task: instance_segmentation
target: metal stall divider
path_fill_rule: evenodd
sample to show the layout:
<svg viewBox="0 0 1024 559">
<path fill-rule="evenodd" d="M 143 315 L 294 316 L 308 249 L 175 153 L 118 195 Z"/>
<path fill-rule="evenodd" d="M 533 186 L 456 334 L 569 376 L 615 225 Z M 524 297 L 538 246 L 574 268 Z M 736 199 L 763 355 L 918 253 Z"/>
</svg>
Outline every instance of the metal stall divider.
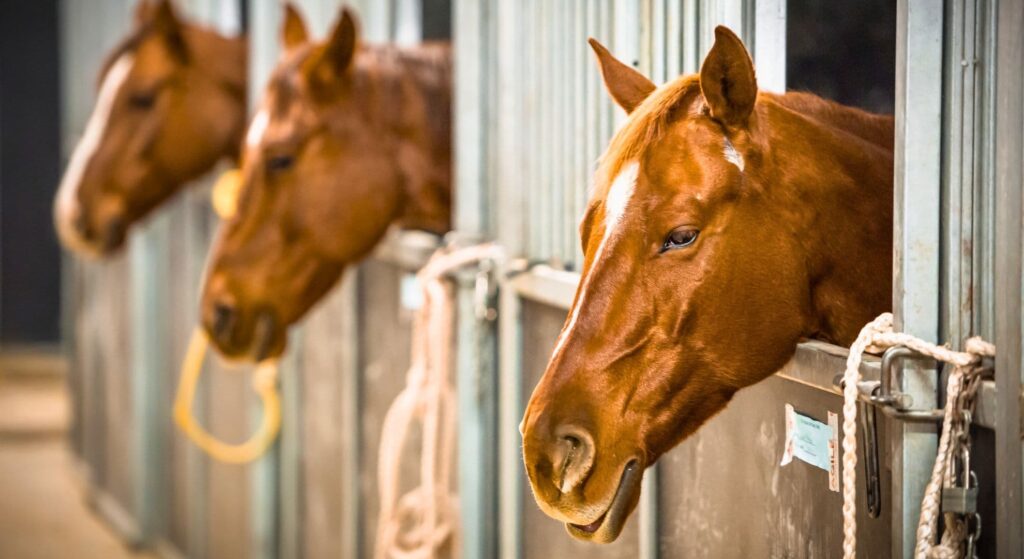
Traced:
<svg viewBox="0 0 1024 559">
<path fill-rule="evenodd" d="M 1022 413 L 1021 400 L 1024 365 L 1022 361 L 1022 267 L 1024 198 L 1022 194 L 1024 175 L 1021 162 L 1024 157 L 1024 77 L 1019 70 L 1024 64 L 1024 49 L 1019 32 L 1024 26 L 1024 4 L 1001 1 L 994 9 L 995 21 L 990 29 L 993 34 L 996 52 L 990 63 L 999 77 L 995 87 L 994 134 L 996 142 L 993 167 L 995 202 L 995 283 L 994 338 L 998 348 L 996 362 L 998 395 L 995 442 L 996 482 L 996 514 L 1002 524 L 996 536 L 998 558 L 1024 557 L 1024 491 L 1022 469 Z"/>
<path fill-rule="evenodd" d="M 63 263 L 65 271 L 63 317 L 75 422 L 72 446 L 88 486 L 88 500 L 124 539 L 135 542 L 143 538 L 148 527 L 139 519 L 139 493 L 133 470 L 138 442 L 132 419 L 136 411 L 131 401 L 138 388 L 130 374 L 137 360 L 131 348 L 133 310 L 131 300 L 123 295 L 132 289 L 131 275 L 136 269 L 130 255 L 121 255 L 106 263 L 85 263 L 66 256 Z M 69 155 L 81 135 L 92 108 L 96 70 L 105 54 L 128 27 L 132 4 L 129 0 L 111 0 L 98 5 L 64 2 L 60 6 L 61 14 L 64 153 Z M 103 329 L 95 328 L 93 324 L 103 324 Z"/>
</svg>

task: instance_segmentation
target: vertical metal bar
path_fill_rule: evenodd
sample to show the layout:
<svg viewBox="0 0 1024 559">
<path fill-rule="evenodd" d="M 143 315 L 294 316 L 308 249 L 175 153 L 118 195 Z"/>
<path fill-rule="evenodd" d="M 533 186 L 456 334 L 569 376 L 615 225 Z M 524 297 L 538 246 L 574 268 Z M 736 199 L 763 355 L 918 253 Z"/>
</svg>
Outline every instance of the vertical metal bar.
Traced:
<svg viewBox="0 0 1024 559">
<path fill-rule="evenodd" d="M 520 559 L 523 549 L 522 516 L 523 512 L 521 438 L 519 432 L 524 394 L 522 375 L 522 320 L 519 297 L 513 289 L 505 288 L 500 291 L 499 316 L 499 390 L 502 395 L 499 408 L 500 418 L 499 444 L 500 482 L 499 495 L 501 528 L 500 533 L 500 559 Z"/>
<path fill-rule="evenodd" d="M 588 182 L 589 155 L 588 148 L 593 133 L 588 125 L 589 107 L 592 102 L 588 97 L 594 93 L 588 92 L 588 68 L 592 63 L 586 42 L 588 34 L 589 15 L 586 0 L 575 0 L 573 14 L 575 32 L 572 41 L 574 85 L 572 105 L 574 109 L 573 145 L 574 149 L 568 189 L 572 210 L 563 226 L 567 233 L 566 260 L 569 265 L 576 266 L 582 261 L 577 240 L 576 227 L 582 215 L 586 199 L 586 186 Z"/>
<path fill-rule="evenodd" d="M 167 409 L 162 397 L 165 391 L 161 381 L 168 377 L 165 368 L 169 358 L 165 342 L 168 338 L 166 303 L 169 295 L 167 276 L 167 261 L 170 236 L 168 215 L 164 213 L 157 216 L 130 240 L 131 290 L 131 319 L 132 399 L 134 420 L 134 443 L 135 501 L 133 505 L 140 543 L 149 543 L 155 538 L 162 523 L 166 502 L 162 490 L 163 470 L 165 462 L 162 424 L 160 414 Z"/>
<path fill-rule="evenodd" d="M 666 22 L 665 39 L 666 79 L 671 80 L 683 73 L 682 64 L 682 54 L 684 41 L 682 12 L 684 0 L 665 0 L 666 6 L 665 12 Z"/>
<path fill-rule="evenodd" d="M 394 14 L 395 24 L 394 39 L 397 44 L 406 45 L 413 45 L 419 43 L 422 37 L 421 22 L 422 22 L 421 11 L 421 4 L 420 0 L 395 0 Z"/>
<path fill-rule="evenodd" d="M 787 38 L 786 15 L 787 0 L 757 0 L 756 5 L 756 13 L 754 25 L 756 39 L 753 52 L 759 89 L 780 93 L 786 92 L 786 42 Z"/>
<path fill-rule="evenodd" d="M 496 400 L 493 359 L 493 336 L 489 325 L 476 321 L 472 281 L 457 283 L 458 314 L 457 321 L 457 343 L 455 359 L 459 423 L 459 491 L 463 539 L 462 546 L 463 556 L 470 558 L 493 557 L 497 543 L 496 524 L 496 444 L 494 436 L 496 412 Z M 472 2 L 468 0 L 456 0 L 455 11 L 456 79 L 456 152 L 461 156 L 456 159 L 456 228 L 464 238 L 479 239 L 492 233 L 487 219 L 492 165 L 490 157 L 493 139 L 500 141 L 500 136 L 491 134 L 491 122 L 500 123 L 502 115 L 493 115 L 491 106 L 501 98 L 492 89 L 501 77 L 493 75 L 493 68 L 502 61 L 494 51 L 494 30 L 501 30 L 501 22 L 493 20 L 499 9 L 496 1 Z"/>
<path fill-rule="evenodd" d="M 897 44 L 894 254 L 894 309 L 898 329 L 930 341 L 937 340 L 939 323 L 940 247 L 940 211 L 938 191 L 941 177 L 941 138 L 934 132 L 941 127 L 943 5 L 925 0 L 900 0 L 897 11 Z M 900 423 L 895 426 L 893 441 L 893 557 L 909 557 L 912 553 L 921 497 L 929 477 L 936 446 L 935 428 L 931 425 Z M 907 367 L 904 372 L 904 392 L 911 394 L 917 406 L 931 407 L 936 404 L 936 379 L 933 371 Z"/>
<path fill-rule="evenodd" d="M 994 2 L 982 1 L 978 21 L 985 31 L 979 31 L 977 41 L 981 59 L 979 79 L 984 83 L 980 101 L 978 154 L 981 170 L 977 187 L 976 200 L 975 236 L 981 240 L 975 247 L 975 260 L 973 283 L 975 287 L 974 297 L 975 311 L 972 327 L 974 333 L 990 340 L 995 338 L 994 316 L 996 311 L 994 283 L 995 279 L 996 235 L 995 155 L 996 143 L 995 129 L 996 79 L 997 8 Z"/>
<path fill-rule="evenodd" d="M 277 521 L 276 554 L 284 559 L 296 559 L 302 555 L 302 532 L 301 495 L 303 488 L 301 471 L 303 439 L 304 407 L 302 399 L 302 371 L 304 367 L 299 349 L 304 345 L 305 327 L 300 327 L 291 337 L 289 344 L 291 350 L 281 365 L 282 423 L 280 442 L 277 449 L 278 463 Z M 268 519 L 272 522 L 276 519 L 272 516 Z"/>
<path fill-rule="evenodd" d="M 341 466 L 343 493 L 337 497 L 342 499 L 342 519 L 345 524 L 340 527 L 346 557 L 363 557 L 362 506 L 360 475 L 362 460 L 362 373 L 360 369 L 358 316 L 362 310 L 358 295 L 361 278 L 359 270 L 355 268 L 343 278 L 340 287 L 344 302 L 341 320 L 341 337 L 343 361 L 340 368 L 344 373 L 339 401 L 343 402 L 343 423 L 348 432 L 350 447 L 345 450 L 344 462 Z"/>
<path fill-rule="evenodd" d="M 485 172 L 486 135 L 482 125 L 486 120 L 485 59 L 486 38 L 483 33 L 486 23 L 486 8 L 483 2 L 472 0 L 454 0 L 454 11 L 455 25 L 453 30 L 455 50 L 455 132 L 456 144 L 455 183 L 458 194 L 455 198 L 454 221 L 459 231 L 476 232 L 484 230 L 486 225 L 483 220 L 485 207 L 482 195 Z"/>
<path fill-rule="evenodd" d="M 683 4 L 682 11 L 682 44 L 681 53 L 682 59 L 680 71 L 684 74 L 696 73 L 699 69 L 700 59 L 702 53 L 700 40 L 701 32 L 700 12 L 699 10 L 700 0 L 682 0 Z"/>
<path fill-rule="evenodd" d="M 1024 364 L 1022 357 L 1022 250 L 1024 199 L 1022 187 L 1024 176 L 1024 79 L 1020 70 L 1024 64 L 1024 38 L 1020 32 L 1024 27 L 1024 2 L 999 2 L 997 21 L 997 82 L 995 176 L 996 202 L 995 213 L 997 250 L 999 255 L 995 262 L 995 292 L 998 297 L 995 314 L 996 372 L 998 426 L 996 430 L 997 516 L 1000 522 L 997 538 L 998 558 L 1024 557 L 1024 491 L 1022 413 L 1021 405 Z"/>
</svg>

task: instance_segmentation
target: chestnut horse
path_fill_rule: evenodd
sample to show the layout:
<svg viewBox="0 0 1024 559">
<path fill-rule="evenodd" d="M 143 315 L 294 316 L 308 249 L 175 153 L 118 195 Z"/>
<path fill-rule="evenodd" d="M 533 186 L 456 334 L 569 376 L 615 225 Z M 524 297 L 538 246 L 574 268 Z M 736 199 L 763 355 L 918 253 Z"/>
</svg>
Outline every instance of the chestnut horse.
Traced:
<svg viewBox="0 0 1024 559">
<path fill-rule="evenodd" d="M 565 523 L 570 534 L 586 541 L 613 542 L 638 502 L 643 470 L 726 406 L 735 391 L 768 377 L 791 357 L 800 339 L 813 337 L 841 344 L 851 343 L 862 325 L 891 307 L 893 120 L 801 93 L 773 94 L 758 91 L 752 61 L 740 40 L 729 29 L 717 27 L 714 44 L 697 75 L 683 76 L 659 88 L 592 40 L 610 96 L 630 114 L 599 162 L 593 196 L 579 229 L 585 256 L 581 281 L 569 315 L 543 377 L 529 401 L 522 424 L 525 465 L 537 503 L 546 514 Z"/>
<path fill-rule="evenodd" d="M 245 122 L 247 46 L 244 38 L 227 38 L 211 30 L 179 20 L 168 0 L 142 0 L 136 9 L 134 29 L 108 56 L 102 69 L 98 99 L 84 133 L 72 155 L 60 185 L 54 205 L 55 225 L 63 246 L 82 255 L 97 256 L 111 254 L 123 245 L 128 228 L 180 189 L 184 184 L 208 171 L 224 156 L 236 156 Z"/>
<path fill-rule="evenodd" d="M 353 14 L 345 8 L 325 42 L 310 43 L 303 19 L 286 3 L 282 37 L 285 48 L 246 135 L 237 213 L 222 225 L 211 254 L 201 305 L 201 322 L 220 351 L 228 357 L 258 359 L 280 355 L 286 346 L 286 327 L 295 322 L 336 283 L 345 267 L 368 255 L 392 224 L 442 234 L 450 229 L 451 141 L 450 118 L 451 90 L 450 47 L 445 43 L 408 48 L 360 46 Z"/>
</svg>

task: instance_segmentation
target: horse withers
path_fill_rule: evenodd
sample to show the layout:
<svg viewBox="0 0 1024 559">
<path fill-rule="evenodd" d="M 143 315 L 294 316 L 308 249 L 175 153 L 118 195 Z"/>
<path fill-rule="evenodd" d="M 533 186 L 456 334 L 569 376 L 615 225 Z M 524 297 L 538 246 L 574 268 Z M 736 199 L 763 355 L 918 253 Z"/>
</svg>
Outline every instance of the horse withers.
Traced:
<svg viewBox="0 0 1024 559">
<path fill-rule="evenodd" d="M 113 253 L 123 245 L 129 228 L 178 191 L 184 184 L 210 170 L 222 157 L 235 155 L 245 126 L 247 45 L 244 38 L 229 38 L 203 27 L 180 20 L 168 0 L 141 0 L 136 9 L 133 31 L 109 54 L 102 68 L 98 98 L 83 135 L 73 153 L 64 174 L 54 203 L 54 221 L 63 246 L 85 256 L 101 256 Z"/>
<path fill-rule="evenodd" d="M 564 523 L 575 538 L 598 542 L 613 542 L 638 502 L 643 471 L 727 405 L 735 392 L 772 374 L 790 358 L 801 338 L 817 338 L 842 344 L 851 343 L 862 325 L 891 307 L 892 250 L 893 120 L 802 93 L 772 94 L 758 91 L 752 61 L 739 38 L 720 26 L 698 75 L 683 76 L 659 88 L 592 40 L 609 94 L 630 115 L 603 155 L 594 180 L 595 190 L 579 230 L 585 257 L 579 289 L 546 370 L 530 400 L 521 427 L 526 470 L 537 502 L 546 514 Z"/>
<path fill-rule="evenodd" d="M 345 8 L 325 42 L 310 42 L 304 22 L 291 4 L 286 4 L 282 35 L 284 49 L 247 132 L 242 156 L 241 183 L 236 215 L 222 224 L 211 254 L 201 302 L 201 322 L 220 352 L 229 357 L 259 360 L 280 355 L 285 348 L 287 327 L 301 318 L 339 279 L 344 268 L 369 254 L 391 225 L 441 234 L 448 231 L 450 223 L 451 143 L 451 58 L 448 44 L 427 44 L 407 49 L 361 45 L 353 14 Z"/>
</svg>

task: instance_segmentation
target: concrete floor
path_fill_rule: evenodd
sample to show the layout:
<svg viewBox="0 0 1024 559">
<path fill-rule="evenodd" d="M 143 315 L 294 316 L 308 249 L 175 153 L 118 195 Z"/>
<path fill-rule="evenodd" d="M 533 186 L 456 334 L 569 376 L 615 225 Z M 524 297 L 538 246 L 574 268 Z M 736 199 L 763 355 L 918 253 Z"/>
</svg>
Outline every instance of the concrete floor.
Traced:
<svg viewBox="0 0 1024 559">
<path fill-rule="evenodd" d="M 108 559 L 153 557 L 127 549 L 85 504 L 83 488 L 79 486 L 65 441 L 69 412 L 62 362 L 51 355 L 19 352 L 19 355 L 0 354 L 0 558 L 7 559 Z"/>
</svg>

